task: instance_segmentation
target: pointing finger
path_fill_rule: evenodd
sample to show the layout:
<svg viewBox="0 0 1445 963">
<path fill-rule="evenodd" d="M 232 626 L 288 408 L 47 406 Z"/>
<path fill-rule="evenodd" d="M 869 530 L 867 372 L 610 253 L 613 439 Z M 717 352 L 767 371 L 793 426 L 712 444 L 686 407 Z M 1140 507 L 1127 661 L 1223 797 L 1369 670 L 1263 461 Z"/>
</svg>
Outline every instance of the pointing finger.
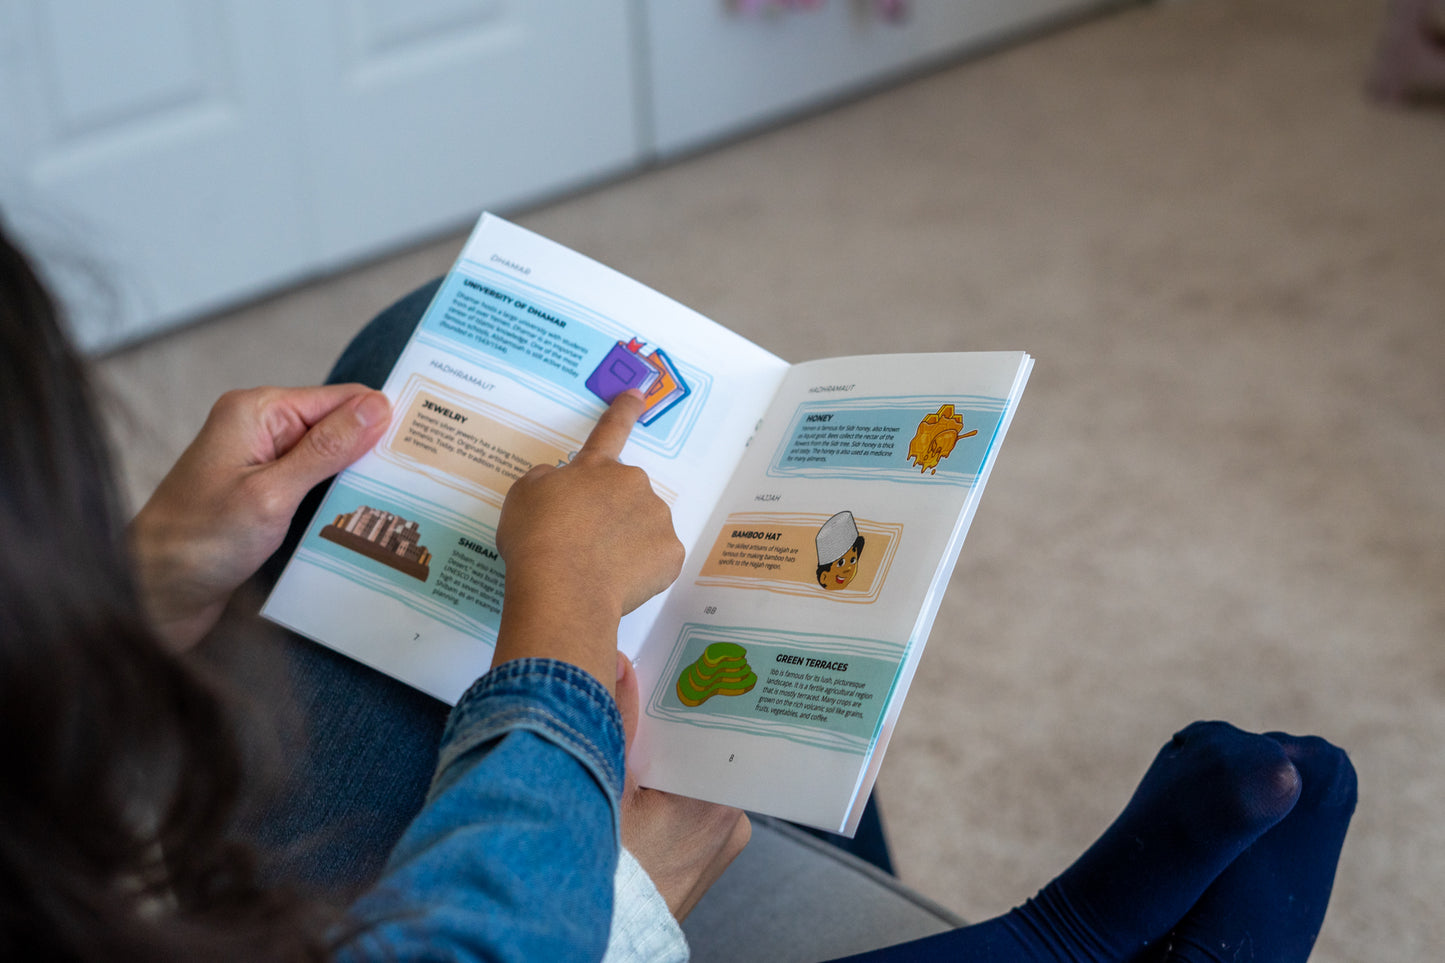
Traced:
<svg viewBox="0 0 1445 963">
<path fill-rule="evenodd" d="M 638 418 L 643 412 L 645 405 L 642 394 L 633 388 L 617 396 L 601 417 L 585 442 L 579 454 L 593 454 L 614 460 L 618 459 Z"/>
</svg>

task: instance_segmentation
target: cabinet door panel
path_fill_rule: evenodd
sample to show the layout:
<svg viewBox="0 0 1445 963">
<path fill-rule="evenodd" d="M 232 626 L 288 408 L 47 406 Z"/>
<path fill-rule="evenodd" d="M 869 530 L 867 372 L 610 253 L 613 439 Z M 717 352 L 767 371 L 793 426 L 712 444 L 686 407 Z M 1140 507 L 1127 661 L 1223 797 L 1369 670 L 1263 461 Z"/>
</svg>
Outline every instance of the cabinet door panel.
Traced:
<svg viewBox="0 0 1445 963">
<path fill-rule="evenodd" d="M 248 2 L 194 4 L 181 0 L 51 0 L 0 6 L 0 197 L 21 233 L 36 236 L 84 344 L 93 348 L 116 343 L 291 275 L 314 241 L 308 237 L 292 146 L 275 135 L 274 114 L 286 91 L 269 64 L 267 28 Z M 65 263 L 86 265 L 83 270 L 61 271 Z"/>
<path fill-rule="evenodd" d="M 474 0 L 334 0 L 308 8 L 326 14 L 309 20 L 297 34 L 323 40 L 297 56 L 307 78 L 297 91 L 303 111 L 307 166 L 317 200 L 324 257 L 341 260 L 392 242 L 396 236 L 417 235 L 460 224 L 483 209 L 516 203 L 635 163 L 639 155 L 631 29 L 627 0 L 593 0 L 589 2 Z"/>
</svg>

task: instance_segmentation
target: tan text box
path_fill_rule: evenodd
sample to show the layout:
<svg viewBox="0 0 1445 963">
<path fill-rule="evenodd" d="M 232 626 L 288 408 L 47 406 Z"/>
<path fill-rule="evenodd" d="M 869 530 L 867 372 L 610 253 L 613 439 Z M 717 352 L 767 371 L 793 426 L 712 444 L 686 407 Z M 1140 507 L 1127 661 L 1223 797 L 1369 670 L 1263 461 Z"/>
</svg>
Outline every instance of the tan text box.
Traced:
<svg viewBox="0 0 1445 963">
<path fill-rule="evenodd" d="M 393 433 L 389 446 L 393 452 L 503 497 L 514 482 L 535 464 L 555 465 L 565 461 L 570 452 L 523 431 L 425 390 L 417 390 L 410 400 L 398 429 Z"/>
</svg>

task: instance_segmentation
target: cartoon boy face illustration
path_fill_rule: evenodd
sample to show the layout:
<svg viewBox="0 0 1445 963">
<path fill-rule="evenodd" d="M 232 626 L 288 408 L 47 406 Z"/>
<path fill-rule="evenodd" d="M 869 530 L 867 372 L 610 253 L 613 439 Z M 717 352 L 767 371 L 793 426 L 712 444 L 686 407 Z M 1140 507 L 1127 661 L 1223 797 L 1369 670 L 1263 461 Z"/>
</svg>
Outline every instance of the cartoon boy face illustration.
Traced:
<svg viewBox="0 0 1445 963">
<path fill-rule="evenodd" d="M 817 575 L 820 585 L 826 590 L 837 590 L 845 588 L 857 575 L 859 558 L 864 540 L 860 535 L 854 545 L 844 556 L 828 565 L 819 565 Z"/>
<path fill-rule="evenodd" d="M 853 517 L 850 512 L 844 511 L 833 516 L 820 528 L 816 539 L 818 556 L 817 581 L 826 590 L 833 591 L 845 589 L 857 577 L 859 562 L 864 544 L 864 537 L 859 534 Z"/>
</svg>

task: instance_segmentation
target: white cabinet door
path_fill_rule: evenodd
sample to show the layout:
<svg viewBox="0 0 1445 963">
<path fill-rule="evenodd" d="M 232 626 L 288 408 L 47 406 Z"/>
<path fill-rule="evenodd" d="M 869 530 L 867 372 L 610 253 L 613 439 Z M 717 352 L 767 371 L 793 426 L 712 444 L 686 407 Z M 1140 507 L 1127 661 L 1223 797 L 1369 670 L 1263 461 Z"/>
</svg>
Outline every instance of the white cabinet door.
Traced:
<svg viewBox="0 0 1445 963">
<path fill-rule="evenodd" d="M 287 101 L 286 79 L 274 66 L 272 29 L 260 5 L 249 1 L 193 3 L 188 0 L 47 0 L 0 4 L 0 207 L 54 273 L 75 265 L 55 278 L 72 306 L 80 339 L 90 347 L 121 341 L 185 313 L 226 301 L 263 283 L 293 273 L 314 243 L 314 230 L 296 214 L 307 206 L 295 173 L 294 143 L 278 134 L 277 114 Z"/>
<path fill-rule="evenodd" d="M 77 320 L 80 340 L 91 349 L 109 346 L 439 229 L 462 225 L 485 207 L 516 203 L 626 165 L 640 157 L 629 0 L 125 0 L 8 0 L 0 5 L 0 209 L 40 251 Z M 90 298 L 87 274 L 59 270 L 66 259 L 91 267 L 118 304 Z"/>
<path fill-rule="evenodd" d="M 631 20 L 626 0 L 326 0 L 303 4 L 296 37 L 307 39 L 292 52 L 300 82 L 295 92 L 304 117 L 302 131 L 325 257 L 341 260 L 473 218 L 485 207 L 503 207 L 634 165 L 640 157 Z"/>
<path fill-rule="evenodd" d="M 938 57 L 1007 35 L 1065 12 L 1103 5 L 1100 0 L 910 0 L 907 17 L 897 24 L 883 21 L 871 0 L 834 0 L 814 9 L 746 13 L 727 0 L 645 0 L 655 147 L 665 157 L 773 120 Z"/>
</svg>

